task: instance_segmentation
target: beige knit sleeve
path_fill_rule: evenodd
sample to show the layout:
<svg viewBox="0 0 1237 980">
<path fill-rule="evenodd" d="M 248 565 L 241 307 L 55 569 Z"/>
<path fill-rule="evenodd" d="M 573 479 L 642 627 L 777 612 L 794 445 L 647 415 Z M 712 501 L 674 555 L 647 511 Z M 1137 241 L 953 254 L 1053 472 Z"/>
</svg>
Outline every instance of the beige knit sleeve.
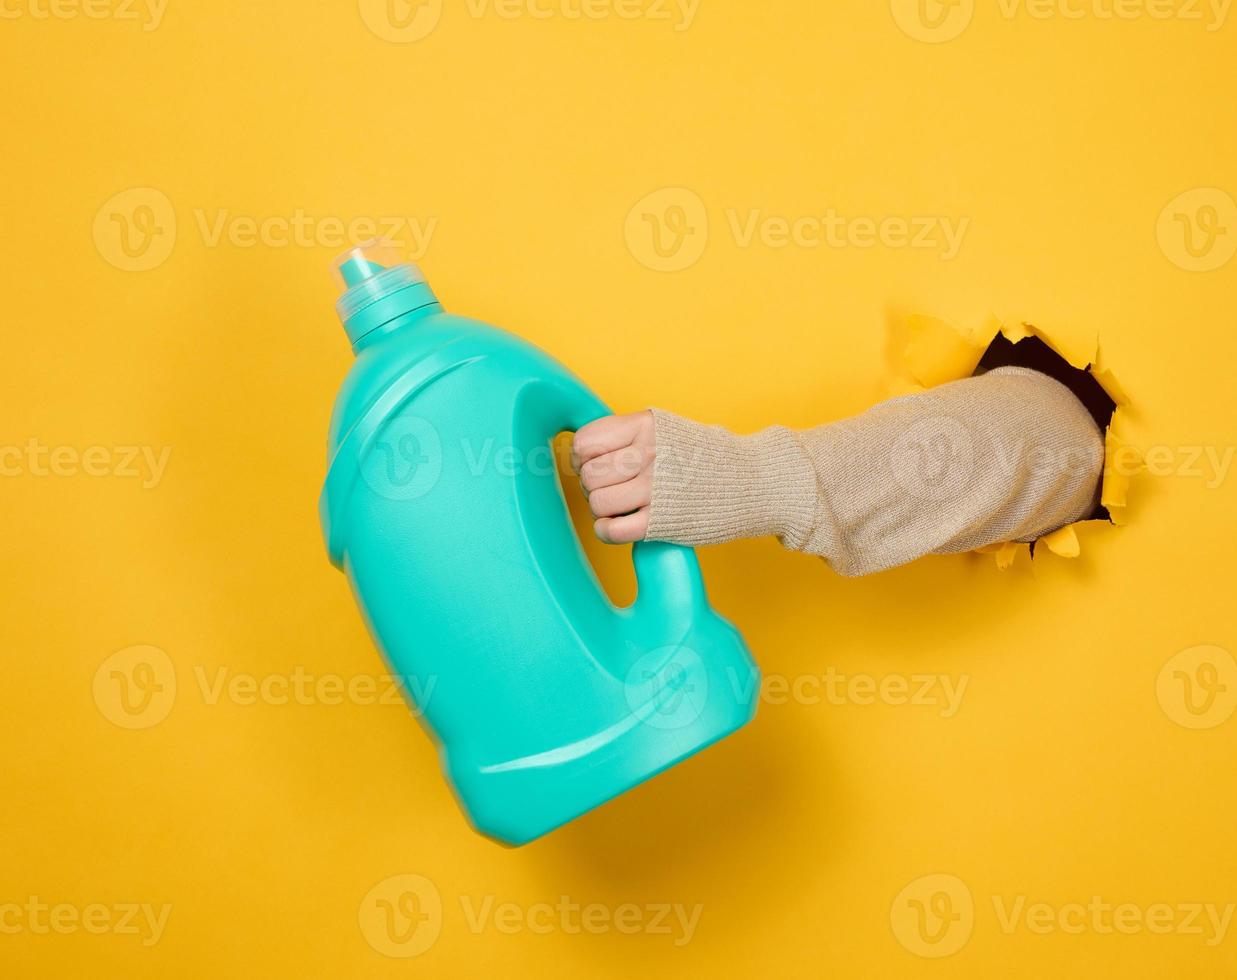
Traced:
<svg viewBox="0 0 1237 980">
<path fill-rule="evenodd" d="M 656 455 L 648 538 L 699 546 L 748 537 L 776 535 L 787 547 L 822 556 L 841 575 L 858 576 L 890 568 L 930 553 L 956 553 L 1006 541 L 1028 541 L 1091 514 L 1097 505 L 1104 458 L 1103 434 L 1081 402 L 1063 384 L 1031 369 L 1008 367 L 879 404 L 862 415 L 801 432 L 776 426 L 745 437 L 656 409 Z"/>
</svg>

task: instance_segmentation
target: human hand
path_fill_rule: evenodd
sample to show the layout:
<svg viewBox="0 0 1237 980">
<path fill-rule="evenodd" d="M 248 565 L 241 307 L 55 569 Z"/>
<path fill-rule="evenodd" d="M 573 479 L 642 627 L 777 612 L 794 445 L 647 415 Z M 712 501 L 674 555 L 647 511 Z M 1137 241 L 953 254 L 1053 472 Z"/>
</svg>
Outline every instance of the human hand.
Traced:
<svg viewBox="0 0 1237 980">
<path fill-rule="evenodd" d="M 614 544 L 630 543 L 643 540 L 648 530 L 653 483 L 653 468 L 656 455 L 655 421 L 652 411 L 645 410 L 637 413 L 599 419 L 581 428 L 574 436 L 571 457 L 572 467 L 579 476 L 591 510 L 595 517 L 594 531 L 602 541 Z"/>
</svg>

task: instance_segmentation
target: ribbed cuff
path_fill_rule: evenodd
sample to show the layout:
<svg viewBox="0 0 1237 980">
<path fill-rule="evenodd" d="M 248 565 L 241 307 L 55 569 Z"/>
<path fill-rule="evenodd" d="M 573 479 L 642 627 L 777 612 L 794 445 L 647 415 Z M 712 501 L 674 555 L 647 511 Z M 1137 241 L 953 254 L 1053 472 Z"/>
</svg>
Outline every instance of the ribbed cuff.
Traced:
<svg viewBox="0 0 1237 980">
<path fill-rule="evenodd" d="M 817 494 L 814 468 L 791 430 L 777 426 L 749 436 L 737 436 L 721 427 L 704 425 L 659 409 L 654 409 L 656 440 L 654 478 L 647 539 L 701 546 L 750 537 L 776 535 L 792 548 L 800 547 L 812 531 Z"/>
</svg>

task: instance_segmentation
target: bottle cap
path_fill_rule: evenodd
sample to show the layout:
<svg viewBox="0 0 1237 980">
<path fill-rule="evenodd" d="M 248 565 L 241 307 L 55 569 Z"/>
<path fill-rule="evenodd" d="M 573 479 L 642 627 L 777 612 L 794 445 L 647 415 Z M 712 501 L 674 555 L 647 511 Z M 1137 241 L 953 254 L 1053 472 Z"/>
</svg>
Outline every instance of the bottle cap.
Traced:
<svg viewBox="0 0 1237 980">
<path fill-rule="evenodd" d="M 336 259 L 333 265 L 334 274 L 341 293 L 337 301 L 336 308 L 341 320 L 346 324 L 353 317 L 367 307 L 407 287 L 425 283 L 425 277 L 417 266 L 404 260 L 398 249 L 388 242 L 377 240 L 351 247 Z"/>
</svg>

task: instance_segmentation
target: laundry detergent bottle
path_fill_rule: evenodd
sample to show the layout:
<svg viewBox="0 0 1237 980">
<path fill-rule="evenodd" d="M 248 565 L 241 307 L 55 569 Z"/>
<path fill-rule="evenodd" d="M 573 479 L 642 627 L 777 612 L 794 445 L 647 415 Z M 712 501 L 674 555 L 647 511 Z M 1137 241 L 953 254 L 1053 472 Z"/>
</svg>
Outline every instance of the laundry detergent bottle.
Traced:
<svg viewBox="0 0 1237 980">
<path fill-rule="evenodd" d="M 330 464 L 319 507 L 330 560 L 346 574 L 374 639 L 439 748 L 441 763 L 462 807 L 477 830 L 507 845 L 524 844 L 599 805 L 733 732 L 754 715 L 760 676 L 739 632 L 710 608 L 694 551 L 665 543 L 639 543 L 632 548 L 639 595 L 628 609 L 610 603 L 581 547 L 562 493 L 551 440 L 610 412 L 596 396 L 556 360 L 509 332 L 445 312 L 418 269 L 377 245 L 347 251 L 335 264 L 343 292 L 336 305 L 356 357 L 336 402 L 329 435 Z"/>
</svg>

